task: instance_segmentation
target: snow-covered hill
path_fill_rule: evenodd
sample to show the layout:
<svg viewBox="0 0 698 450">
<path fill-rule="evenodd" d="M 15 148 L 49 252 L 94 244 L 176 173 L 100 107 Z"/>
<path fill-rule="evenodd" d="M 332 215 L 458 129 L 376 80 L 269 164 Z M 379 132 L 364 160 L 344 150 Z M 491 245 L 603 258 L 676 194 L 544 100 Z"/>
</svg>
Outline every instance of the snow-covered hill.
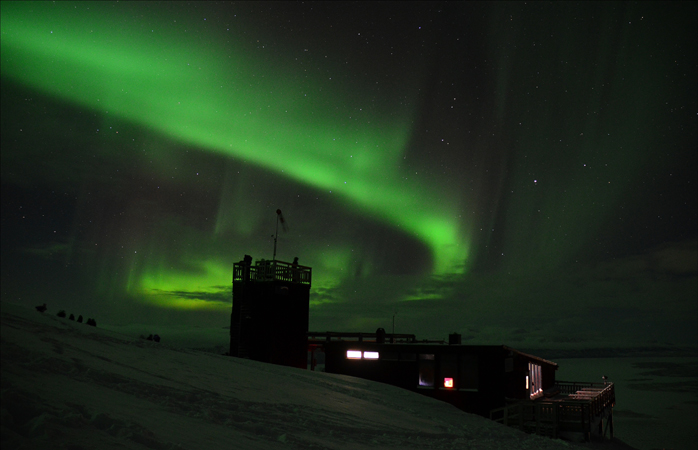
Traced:
<svg viewBox="0 0 698 450">
<path fill-rule="evenodd" d="M 570 448 L 573 444 L 522 433 L 474 415 L 467 414 L 447 404 L 394 387 L 350 377 L 301 370 L 168 346 L 150 341 L 139 340 L 3 302 L 1 306 L 2 408 L 2 448 L 127 449 L 364 449 L 547 449 Z"/>
</svg>

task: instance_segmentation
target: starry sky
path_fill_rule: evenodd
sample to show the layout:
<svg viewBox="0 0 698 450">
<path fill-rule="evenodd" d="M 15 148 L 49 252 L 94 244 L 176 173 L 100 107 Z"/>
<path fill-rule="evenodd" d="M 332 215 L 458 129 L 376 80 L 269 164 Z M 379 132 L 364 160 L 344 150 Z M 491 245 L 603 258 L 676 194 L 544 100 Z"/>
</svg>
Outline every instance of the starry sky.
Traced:
<svg viewBox="0 0 698 450">
<path fill-rule="evenodd" d="M 288 229 L 279 231 L 277 258 L 313 267 L 310 330 L 373 331 L 379 327 L 424 338 L 442 338 L 452 332 L 462 333 L 464 343 L 505 343 L 516 347 L 698 345 L 697 160 L 698 137 L 697 2 L 516 3 L 208 2 L 1 2 L 2 300 L 84 314 L 103 324 L 223 328 L 230 323 L 232 265 L 249 253 L 255 260 L 272 258 L 278 208 L 282 210 Z"/>
</svg>

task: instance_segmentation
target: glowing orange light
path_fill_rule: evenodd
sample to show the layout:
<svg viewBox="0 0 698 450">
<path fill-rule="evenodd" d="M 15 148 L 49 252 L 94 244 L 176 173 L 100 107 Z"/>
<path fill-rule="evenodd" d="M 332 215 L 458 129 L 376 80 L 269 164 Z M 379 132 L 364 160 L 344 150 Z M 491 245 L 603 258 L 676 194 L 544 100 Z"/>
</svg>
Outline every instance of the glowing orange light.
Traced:
<svg viewBox="0 0 698 450">
<path fill-rule="evenodd" d="M 453 388 L 454 384 L 453 378 L 444 378 L 444 387 L 449 388 Z"/>
<path fill-rule="evenodd" d="M 348 350 L 347 353 L 347 358 L 350 359 L 361 359 L 362 353 L 361 351 L 353 350 Z"/>
</svg>

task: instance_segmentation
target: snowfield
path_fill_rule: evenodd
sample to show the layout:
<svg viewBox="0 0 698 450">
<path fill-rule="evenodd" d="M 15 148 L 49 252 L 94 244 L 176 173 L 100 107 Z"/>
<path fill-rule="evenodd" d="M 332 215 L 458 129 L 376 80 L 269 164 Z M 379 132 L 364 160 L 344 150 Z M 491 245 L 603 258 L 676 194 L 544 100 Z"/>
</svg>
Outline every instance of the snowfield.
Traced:
<svg viewBox="0 0 698 450">
<path fill-rule="evenodd" d="M 568 442 L 529 435 L 461 411 L 450 405 L 399 388 L 355 378 L 289 368 L 169 346 L 127 336 L 59 318 L 49 312 L 42 314 L 31 309 L 2 302 L 1 306 L 2 410 L 2 448 L 51 449 L 289 449 L 555 449 L 576 447 Z"/>
</svg>

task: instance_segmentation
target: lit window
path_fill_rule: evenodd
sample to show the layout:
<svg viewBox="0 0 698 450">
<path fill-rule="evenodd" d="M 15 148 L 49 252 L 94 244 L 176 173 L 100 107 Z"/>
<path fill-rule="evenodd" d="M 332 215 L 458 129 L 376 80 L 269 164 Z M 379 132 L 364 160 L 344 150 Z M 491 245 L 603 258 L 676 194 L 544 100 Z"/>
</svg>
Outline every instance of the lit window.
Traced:
<svg viewBox="0 0 698 450">
<path fill-rule="evenodd" d="M 526 379 L 526 388 L 528 391 L 529 387 L 529 377 L 527 374 Z"/>
<path fill-rule="evenodd" d="M 419 354 L 419 386 L 426 387 L 435 387 L 435 365 L 434 354 Z"/>
<path fill-rule="evenodd" d="M 350 359 L 361 359 L 362 352 L 361 351 L 353 350 L 348 350 L 347 353 L 347 358 Z"/>
<path fill-rule="evenodd" d="M 443 383 L 443 388 L 454 388 L 454 381 L 458 376 L 458 367 L 457 354 L 441 354 L 438 362 L 440 369 L 439 371 L 441 375 Z"/>
<path fill-rule="evenodd" d="M 367 359 L 379 359 L 379 354 L 378 352 L 366 351 L 363 354 L 364 358 Z"/>
<path fill-rule="evenodd" d="M 530 362 L 528 363 L 529 369 L 529 375 L 527 378 L 527 388 L 530 394 L 530 398 L 533 399 L 543 395 L 543 383 L 541 366 Z"/>
</svg>

